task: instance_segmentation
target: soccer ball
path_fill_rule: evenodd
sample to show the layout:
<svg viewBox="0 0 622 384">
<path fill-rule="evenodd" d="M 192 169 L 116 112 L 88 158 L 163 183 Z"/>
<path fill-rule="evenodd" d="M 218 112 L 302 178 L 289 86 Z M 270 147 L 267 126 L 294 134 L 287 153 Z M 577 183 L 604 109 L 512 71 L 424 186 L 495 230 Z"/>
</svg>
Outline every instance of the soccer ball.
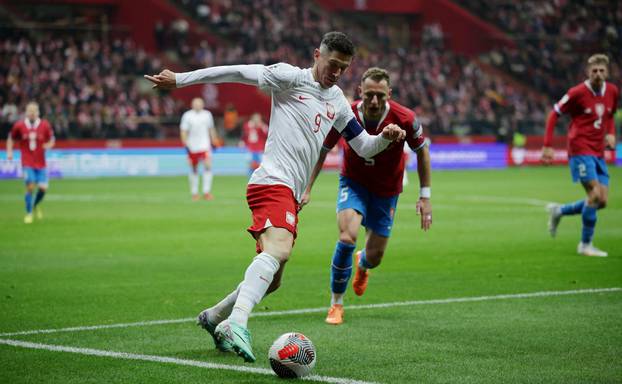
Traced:
<svg viewBox="0 0 622 384">
<path fill-rule="evenodd" d="M 316 351 L 314 345 L 307 337 L 300 333 L 293 332 L 284 334 L 275 340 L 269 351 L 269 361 L 274 372 L 281 378 L 296 378 L 308 375 L 316 364 Z"/>
</svg>

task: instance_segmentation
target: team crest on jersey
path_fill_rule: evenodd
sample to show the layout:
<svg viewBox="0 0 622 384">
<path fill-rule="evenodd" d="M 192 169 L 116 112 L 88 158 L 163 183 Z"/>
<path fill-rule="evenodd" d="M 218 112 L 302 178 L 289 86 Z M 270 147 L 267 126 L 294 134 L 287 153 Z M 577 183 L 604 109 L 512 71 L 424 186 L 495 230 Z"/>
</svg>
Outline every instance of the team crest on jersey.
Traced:
<svg viewBox="0 0 622 384">
<path fill-rule="evenodd" d="M 295 224 L 295 215 L 292 213 L 288 211 L 286 211 L 286 222 L 291 225 L 294 226 Z"/>
<path fill-rule="evenodd" d="M 595 106 L 595 111 L 598 116 L 603 116 L 605 109 L 605 105 L 600 103 L 597 103 Z"/>
<path fill-rule="evenodd" d="M 585 114 L 590 114 L 592 112 L 591 108 L 586 108 L 584 111 Z"/>
<path fill-rule="evenodd" d="M 335 117 L 335 111 L 334 106 L 330 103 L 327 102 L 326 104 L 327 112 L 327 117 L 331 120 L 333 120 Z"/>
</svg>

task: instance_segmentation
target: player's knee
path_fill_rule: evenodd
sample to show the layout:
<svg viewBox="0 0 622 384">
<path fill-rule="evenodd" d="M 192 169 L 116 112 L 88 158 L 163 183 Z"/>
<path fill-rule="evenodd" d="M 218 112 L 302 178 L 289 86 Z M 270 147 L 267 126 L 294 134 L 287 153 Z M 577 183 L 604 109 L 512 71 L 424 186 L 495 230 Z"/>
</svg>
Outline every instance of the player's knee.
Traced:
<svg viewBox="0 0 622 384">
<path fill-rule="evenodd" d="M 339 241 L 346 244 L 355 245 L 357 240 L 357 235 L 353 233 L 349 233 L 348 231 L 340 231 L 339 237 Z"/>
</svg>

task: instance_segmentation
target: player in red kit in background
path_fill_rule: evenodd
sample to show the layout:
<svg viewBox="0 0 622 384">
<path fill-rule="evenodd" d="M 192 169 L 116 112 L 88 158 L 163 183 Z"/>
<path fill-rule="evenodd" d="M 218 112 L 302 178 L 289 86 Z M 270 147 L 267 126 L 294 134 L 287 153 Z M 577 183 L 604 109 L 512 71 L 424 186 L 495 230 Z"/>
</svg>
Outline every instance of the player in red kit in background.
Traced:
<svg viewBox="0 0 622 384">
<path fill-rule="evenodd" d="M 268 126 L 262 119 L 261 113 L 253 113 L 251 117 L 243 126 L 243 132 L 241 144 L 245 146 L 251 155 L 251 160 L 249 168 L 249 176 L 258 168 L 261 161 L 268 134 Z"/>
<path fill-rule="evenodd" d="M 26 107 L 25 119 L 17 121 L 13 126 L 9 134 L 6 145 L 7 159 L 12 161 L 13 157 L 13 149 L 15 141 L 19 142 L 19 148 L 21 152 L 21 158 L 22 170 L 25 180 L 26 187 L 25 200 L 26 214 L 24 218 L 24 223 L 29 224 L 33 222 L 33 207 L 36 212 L 38 219 L 42 219 L 43 215 L 40 206 L 48 187 L 48 179 L 46 167 L 45 150 L 53 148 L 55 140 L 53 131 L 48 121 L 39 117 L 39 109 L 38 104 L 34 102 L 29 102 Z M 36 185 L 39 188 L 33 202 L 33 193 Z"/>
<path fill-rule="evenodd" d="M 343 321 L 343 299 L 352 270 L 352 256 L 355 248 L 360 225 L 364 225 L 367 233 L 365 247 L 357 253 L 356 273 L 353 282 L 353 291 L 360 296 L 365 292 L 369 274 L 368 270 L 377 267 L 383 258 L 392 227 L 398 198 L 402 191 L 405 166 L 404 141 L 392 143 L 385 151 L 369 158 L 360 157 L 349 146 L 345 146 L 344 161 L 340 177 L 338 200 L 337 204 L 339 236 L 333 256 L 331 270 L 331 305 L 326 320 L 327 324 L 340 325 Z M 421 228 L 426 231 L 430 228 L 432 221 L 430 178 L 431 171 L 429 153 L 421 126 L 413 111 L 391 100 L 390 78 L 386 70 L 374 67 L 367 70 L 363 75 L 359 91 L 362 101 L 354 102 L 351 107 L 358 121 L 370 135 L 378 135 L 386 125 L 396 124 L 406 131 L 406 139 L 410 148 L 416 152 L 418 172 L 420 183 L 420 198 L 417 204 L 417 213 L 421 215 Z M 302 203 L 306 205 L 314 181 L 321 169 L 327 154 L 340 138 L 336 131 L 331 131 L 324 142 L 320 157 L 313 172 Z"/>
<path fill-rule="evenodd" d="M 547 120 L 542 159 L 547 164 L 552 162 L 554 153 L 551 146 L 555 125 L 560 114 L 569 114 L 571 118 L 568 136 L 568 156 L 573 182 L 580 181 L 587 195 L 586 199 L 563 205 L 555 204 L 546 205 L 549 215 L 549 232 L 554 238 L 560 221 L 563 216 L 581 214 L 583 226 L 581 239 L 577 249 L 578 253 L 587 256 L 607 257 L 607 253 L 593 246 L 592 243 L 597 217 L 596 211 L 606 207 L 608 196 L 609 177 L 604 157 L 605 147 L 613 148 L 615 144 L 615 131 L 614 118 L 619 100 L 619 89 L 614 85 L 607 82 L 609 58 L 605 55 L 597 54 L 588 58 L 587 73 L 588 79 L 569 90 L 554 107 Z"/>
</svg>

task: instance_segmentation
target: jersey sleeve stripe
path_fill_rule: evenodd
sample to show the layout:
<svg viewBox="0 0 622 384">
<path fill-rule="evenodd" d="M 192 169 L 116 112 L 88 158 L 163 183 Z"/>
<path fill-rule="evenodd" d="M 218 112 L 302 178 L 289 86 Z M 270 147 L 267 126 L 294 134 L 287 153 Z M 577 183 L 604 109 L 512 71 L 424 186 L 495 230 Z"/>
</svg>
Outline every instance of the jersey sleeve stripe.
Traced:
<svg viewBox="0 0 622 384">
<path fill-rule="evenodd" d="M 363 129 L 356 119 L 357 118 L 352 118 L 347 124 L 341 132 L 341 135 L 347 140 L 345 141 L 349 141 L 351 140 L 360 134 L 363 130 Z"/>
</svg>

